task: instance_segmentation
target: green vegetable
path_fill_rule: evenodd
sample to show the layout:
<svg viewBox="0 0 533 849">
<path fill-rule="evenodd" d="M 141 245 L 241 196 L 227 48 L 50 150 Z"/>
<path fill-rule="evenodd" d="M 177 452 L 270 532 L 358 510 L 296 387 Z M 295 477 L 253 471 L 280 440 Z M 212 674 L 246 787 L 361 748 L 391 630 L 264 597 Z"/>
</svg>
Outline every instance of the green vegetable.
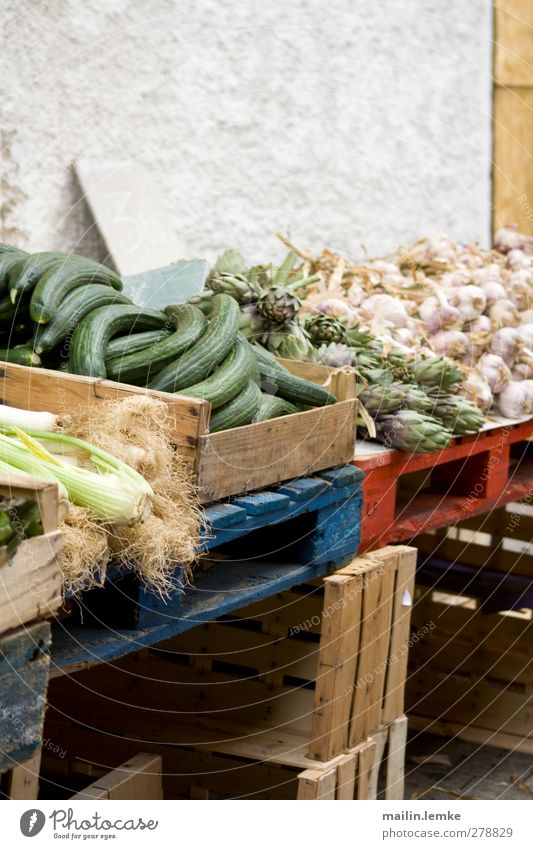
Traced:
<svg viewBox="0 0 533 849">
<path fill-rule="evenodd" d="M 50 350 L 71 333 L 81 319 L 86 315 L 99 307 L 112 304 L 132 304 L 131 299 L 107 285 L 95 284 L 81 286 L 68 293 L 60 304 L 52 320 L 47 325 L 38 325 L 36 329 L 33 346 L 35 351 L 39 354 Z"/>
<path fill-rule="evenodd" d="M 145 383 L 151 372 L 158 372 L 197 342 L 205 331 L 207 320 L 201 311 L 189 304 L 175 306 L 173 317 L 177 324 L 177 331 L 166 338 L 139 352 L 130 353 L 107 362 L 106 365 L 108 378 L 125 382 L 136 383 L 140 382 Z"/>
<path fill-rule="evenodd" d="M 29 256 L 25 251 L 9 246 L 4 246 L 0 252 L 0 293 L 3 293 L 7 291 L 9 283 L 9 274 L 12 268 L 22 259 Z"/>
<path fill-rule="evenodd" d="M 209 401 L 214 409 L 227 403 L 239 394 L 256 372 L 256 361 L 249 343 L 245 340 L 237 339 L 235 346 L 219 368 L 209 377 L 198 383 L 181 390 L 181 394 Z"/>
<path fill-rule="evenodd" d="M 31 346 L 25 345 L 15 347 L 6 349 L 0 349 L 0 362 L 8 362 L 28 366 L 40 366 L 41 362 L 40 358 L 33 350 Z"/>
<path fill-rule="evenodd" d="M 262 393 L 259 405 L 253 418 L 253 422 L 259 422 L 298 412 L 298 408 L 289 402 L 281 398 Z"/>
<path fill-rule="evenodd" d="M 98 263 L 82 258 L 71 259 L 51 268 L 41 276 L 33 292 L 30 305 L 30 315 L 34 322 L 45 324 L 52 320 L 65 296 L 74 289 L 87 284 L 101 284 L 107 286 L 111 286 L 119 292 L 122 288 L 122 281 L 112 270 Z"/>
<path fill-rule="evenodd" d="M 126 355 L 140 352 L 146 350 L 152 345 L 168 337 L 172 332 L 166 328 L 161 330 L 149 331 L 138 333 L 134 333 L 112 339 L 109 343 L 106 352 L 106 364 L 113 360 Z"/>
<path fill-rule="evenodd" d="M 96 308 L 83 318 L 73 333 L 69 358 L 69 373 L 105 378 L 106 374 L 105 356 L 108 343 L 113 336 L 133 329 L 144 330 L 162 329 L 168 319 L 163 313 L 134 306 L 118 304 Z"/>
<path fill-rule="evenodd" d="M 261 393 L 256 382 L 250 379 L 243 390 L 234 398 L 212 413 L 210 421 L 210 432 L 215 432 L 244 425 L 250 423 L 253 419 L 259 402 L 261 398 Z"/>
<path fill-rule="evenodd" d="M 210 371 L 226 358 L 234 346 L 237 333 L 239 316 L 239 306 L 233 298 L 226 294 L 216 294 L 212 300 L 213 307 L 207 329 L 198 342 L 194 345 L 176 361 L 169 364 L 149 381 L 149 388 L 165 391 L 177 392 L 205 378 Z"/>
<path fill-rule="evenodd" d="M 14 304 L 23 294 L 31 293 L 42 275 L 53 267 L 65 265 L 73 256 L 65 253 L 47 251 L 31 254 L 27 254 L 11 267 L 8 275 L 9 297 Z"/>
<path fill-rule="evenodd" d="M 281 371 L 276 367 L 268 366 L 261 360 L 259 366 L 261 377 L 261 387 L 264 392 L 270 395 L 276 395 L 288 401 L 309 406 L 324 406 L 336 402 L 335 396 L 323 387 L 306 380 Z"/>
</svg>

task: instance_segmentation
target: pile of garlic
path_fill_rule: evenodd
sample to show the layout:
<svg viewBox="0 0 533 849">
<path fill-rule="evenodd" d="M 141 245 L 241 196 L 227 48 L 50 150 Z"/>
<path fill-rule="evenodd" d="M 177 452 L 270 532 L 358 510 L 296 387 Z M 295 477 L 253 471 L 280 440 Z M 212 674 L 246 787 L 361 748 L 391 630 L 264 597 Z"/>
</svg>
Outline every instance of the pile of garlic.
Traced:
<svg viewBox="0 0 533 849">
<path fill-rule="evenodd" d="M 326 251 L 316 258 L 304 253 L 306 272 L 320 274 L 320 283 L 307 293 L 304 310 L 324 313 L 341 319 L 345 326 L 361 326 L 400 353 L 411 354 L 429 351 L 449 357 L 462 366 L 466 376 L 463 393 L 484 411 L 515 419 L 533 414 L 533 238 L 520 234 L 514 225 L 497 231 L 493 250 L 482 250 L 476 244 L 459 245 L 444 236 L 434 239 L 424 238 L 386 258 L 353 262 Z"/>
</svg>

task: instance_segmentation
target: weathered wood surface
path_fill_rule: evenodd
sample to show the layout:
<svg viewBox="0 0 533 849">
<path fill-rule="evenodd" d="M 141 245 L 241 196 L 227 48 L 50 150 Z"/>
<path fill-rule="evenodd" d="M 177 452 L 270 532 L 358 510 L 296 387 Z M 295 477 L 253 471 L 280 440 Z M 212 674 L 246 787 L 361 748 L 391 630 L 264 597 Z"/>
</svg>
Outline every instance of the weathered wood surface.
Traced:
<svg viewBox="0 0 533 849">
<path fill-rule="evenodd" d="M 55 614 L 62 602 L 62 577 L 59 560 L 63 545 L 61 531 L 57 530 L 46 534 L 21 542 L 12 561 L 0 564 L 0 634 L 31 621 L 49 618 Z"/>
<path fill-rule="evenodd" d="M 162 799 L 162 760 L 160 756 L 151 754 L 140 753 L 102 777 L 72 797 L 76 800 L 88 799 L 135 800 Z"/>
</svg>

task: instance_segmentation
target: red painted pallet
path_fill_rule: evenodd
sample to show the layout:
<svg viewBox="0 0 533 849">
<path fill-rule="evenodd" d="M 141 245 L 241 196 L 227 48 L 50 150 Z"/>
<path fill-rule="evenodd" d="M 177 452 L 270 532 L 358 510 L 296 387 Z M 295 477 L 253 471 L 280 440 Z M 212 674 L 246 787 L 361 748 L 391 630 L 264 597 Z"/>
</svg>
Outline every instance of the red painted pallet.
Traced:
<svg viewBox="0 0 533 849">
<path fill-rule="evenodd" d="M 448 526 L 474 515 L 488 512 L 499 506 L 533 495 L 533 441 L 533 419 L 516 423 L 501 421 L 473 435 L 456 438 L 448 448 L 437 454 L 411 454 L 387 449 L 375 443 L 360 443 L 352 462 L 364 472 L 363 493 L 363 509 L 360 552 L 383 547 L 389 543 L 411 540 L 416 535 L 434 528 Z"/>
</svg>

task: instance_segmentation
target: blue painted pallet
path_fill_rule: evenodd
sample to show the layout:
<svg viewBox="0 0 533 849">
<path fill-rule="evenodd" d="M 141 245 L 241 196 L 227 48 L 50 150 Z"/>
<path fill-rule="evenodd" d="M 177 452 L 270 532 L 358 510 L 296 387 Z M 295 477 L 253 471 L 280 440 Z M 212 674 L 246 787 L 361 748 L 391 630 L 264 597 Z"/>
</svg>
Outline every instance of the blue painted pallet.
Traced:
<svg viewBox="0 0 533 849">
<path fill-rule="evenodd" d="M 194 586 L 176 590 L 169 599 L 163 600 L 146 590 L 132 574 L 114 576 L 103 591 L 94 590 L 84 598 L 84 624 L 65 619 L 54 626 L 52 663 L 60 667 L 71 666 L 112 659 L 154 644 L 238 608 L 335 570 L 355 555 L 359 543 L 362 501 L 362 474 L 355 467 L 350 466 L 281 485 L 270 491 L 236 498 L 207 508 L 209 530 L 203 544 L 203 550 L 217 549 L 222 555 L 208 571 L 195 573 Z"/>
</svg>

